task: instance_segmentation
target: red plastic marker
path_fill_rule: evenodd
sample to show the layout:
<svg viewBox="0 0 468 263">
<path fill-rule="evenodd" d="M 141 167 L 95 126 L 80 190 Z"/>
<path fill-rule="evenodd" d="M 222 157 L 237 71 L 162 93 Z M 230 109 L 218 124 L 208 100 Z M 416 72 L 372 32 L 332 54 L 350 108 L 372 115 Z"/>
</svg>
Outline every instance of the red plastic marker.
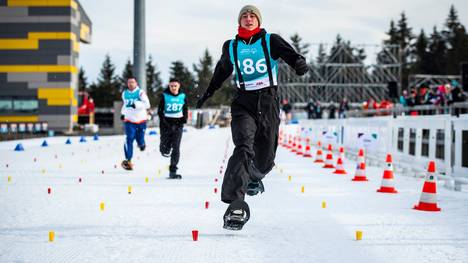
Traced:
<svg viewBox="0 0 468 263">
<path fill-rule="evenodd" d="M 193 241 L 197 241 L 198 239 L 198 230 L 192 230 L 192 235 Z"/>
<path fill-rule="evenodd" d="M 218 190 L 217 188 L 214 188 L 214 193 L 216 194 Z"/>
<path fill-rule="evenodd" d="M 48 194 L 51 194 L 51 188 L 48 188 Z"/>
<path fill-rule="evenodd" d="M 205 204 L 205 209 L 208 209 L 209 207 L 209 201 L 206 201 Z"/>
<path fill-rule="evenodd" d="M 218 178 L 215 178 L 214 181 L 217 182 L 218 182 Z"/>
<path fill-rule="evenodd" d="M 81 177 L 80 179 L 79 177 L 79 183 L 83 182 L 82 181 Z"/>
</svg>

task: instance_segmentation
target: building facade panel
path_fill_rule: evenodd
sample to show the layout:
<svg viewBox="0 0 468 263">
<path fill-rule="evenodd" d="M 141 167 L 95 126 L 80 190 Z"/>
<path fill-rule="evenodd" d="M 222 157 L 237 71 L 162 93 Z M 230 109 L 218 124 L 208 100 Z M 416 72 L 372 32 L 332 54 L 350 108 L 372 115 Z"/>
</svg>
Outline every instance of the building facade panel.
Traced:
<svg viewBox="0 0 468 263">
<path fill-rule="evenodd" d="M 61 130 L 70 130 L 77 120 L 78 59 L 80 48 L 80 42 L 90 43 L 92 24 L 79 2 L 74 0 L 0 0 L 0 99 L 4 105 L 9 105 L 0 110 L 0 122 L 14 121 L 18 122 L 35 120 L 48 122 L 50 129 Z"/>
</svg>

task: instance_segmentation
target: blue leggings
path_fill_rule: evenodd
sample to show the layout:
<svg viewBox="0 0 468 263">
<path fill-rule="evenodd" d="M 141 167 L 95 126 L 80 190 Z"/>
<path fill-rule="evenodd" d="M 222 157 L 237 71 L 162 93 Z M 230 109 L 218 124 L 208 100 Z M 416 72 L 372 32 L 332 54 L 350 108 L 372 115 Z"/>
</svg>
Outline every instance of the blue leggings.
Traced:
<svg viewBox="0 0 468 263">
<path fill-rule="evenodd" d="M 125 122 L 126 141 L 124 145 L 125 158 L 130 161 L 132 159 L 133 153 L 133 142 L 136 138 L 137 144 L 138 146 L 142 146 L 145 145 L 144 137 L 146 128 L 147 127 L 146 122 L 138 124 L 133 123 L 129 122 Z"/>
</svg>

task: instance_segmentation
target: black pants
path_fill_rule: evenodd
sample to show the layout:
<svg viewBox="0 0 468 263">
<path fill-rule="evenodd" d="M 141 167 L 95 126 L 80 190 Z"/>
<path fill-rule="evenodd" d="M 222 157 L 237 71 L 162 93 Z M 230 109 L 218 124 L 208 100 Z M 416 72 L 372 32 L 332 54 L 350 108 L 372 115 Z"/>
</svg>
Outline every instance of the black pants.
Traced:
<svg viewBox="0 0 468 263">
<path fill-rule="evenodd" d="M 277 96 L 276 88 L 272 87 L 261 90 L 248 92 L 240 90 L 231 105 L 231 110 L 232 118 L 231 127 L 232 137 L 235 147 L 233 154 L 229 160 L 222 186 L 221 198 L 223 202 L 229 203 L 237 199 L 244 199 L 248 183 L 252 180 L 257 181 L 262 179 L 272 170 L 278 142 L 278 131 L 280 122 L 279 113 L 279 100 Z"/>
<path fill-rule="evenodd" d="M 165 122 L 161 123 L 160 130 L 161 134 L 160 143 L 160 152 L 163 154 L 168 154 L 171 152 L 171 157 L 170 164 L 169 168 L 170 172 L 176 172 L 178 168 L 177 165 L 179 161 L 180 155 L 180 144 L 182 136 L 183 130 L 183 124 L 173 124 Z M 171 150 L 172 148 L 172 153 Z"/>
</svg>

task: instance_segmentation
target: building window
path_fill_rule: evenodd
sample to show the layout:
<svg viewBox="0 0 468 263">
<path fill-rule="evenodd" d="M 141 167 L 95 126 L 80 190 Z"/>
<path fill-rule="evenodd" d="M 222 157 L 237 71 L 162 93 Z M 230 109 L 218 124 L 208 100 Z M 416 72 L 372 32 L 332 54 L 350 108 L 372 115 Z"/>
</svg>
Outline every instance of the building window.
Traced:
<svg viewBox="0 0 468 263">
<path fill-rule="evenodd" d="M 0 99 L 0 113 L 6 113 L 11 112 L 13 108 L 13 104 L 11 99 Z"/>
<path fill-rule="evenodd" d="M 14 101 L 13 99 L 13 111 L 16 113 L 33 113 L 37 112 L 38 108 L 38 101 L 36 100 L 28 100 L 24 99 L 24 100 L 19 99 L 15 99 Z"/>
<path fill-rule="evenodd" d="M 398 151 L 403 152 L 404 148 L 404 128 L 398 128 L 398 138 L 397 147 Z"/>
<path fill-rule="evenodd" d="M 442 129 L 437 129 L 436 134 L 436 158 L 444 160 L 445 158 L 445 131 Z"/>
<path fill-rule="evenodd" d="M 416 153 L 416 129 L 414 128 L 410 128 L 409 139 L 409 154 L 414 156 Z"/>
<path fill-rule="evenodd" d="M 428 129 L 423 129 L 422 132 L 422 142 L 421 151 L 421 155 L 425 157 L 429 157 L 429 140 L 430 130 Z"/>
</svg>

